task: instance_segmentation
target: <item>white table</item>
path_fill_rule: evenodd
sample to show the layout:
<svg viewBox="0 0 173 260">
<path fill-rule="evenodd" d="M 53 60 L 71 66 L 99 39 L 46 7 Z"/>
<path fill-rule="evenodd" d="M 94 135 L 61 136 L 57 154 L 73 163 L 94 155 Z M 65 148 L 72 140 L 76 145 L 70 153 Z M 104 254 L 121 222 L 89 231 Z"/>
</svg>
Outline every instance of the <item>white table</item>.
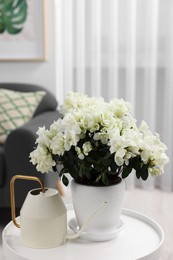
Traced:
<svg viewBox="0 0 173 260">
<path fill-rule="evenodd" d="M 122 210 L 121 219 L 124 223 L 124 227 L 113 240 L 102 242 L 91 242 L 79 238 L 75 240 L 68 241 L 66 244 L 59 247 L 48 249 L 32 249 L 23 246 L 20 241 L 20 229 L 16 228 L 11 221 L 4 229 L 2 235 L 3 249 L 5 260 L 53 260 L 57 259 L 66 260 L 94 260 L 98 259 L 101 260 L 105 259 L 112 260 L 135 260 L 139 259 L 146 260 L 157 260 L 160 258 L 162 251 L 164 239 L 164 233 L 161 227 L 153 220 L 137 212 L 126 209 Z M 68 211 L 68 220 L 74 217 L 74 213 L 72 209 Z"/>
</svg>

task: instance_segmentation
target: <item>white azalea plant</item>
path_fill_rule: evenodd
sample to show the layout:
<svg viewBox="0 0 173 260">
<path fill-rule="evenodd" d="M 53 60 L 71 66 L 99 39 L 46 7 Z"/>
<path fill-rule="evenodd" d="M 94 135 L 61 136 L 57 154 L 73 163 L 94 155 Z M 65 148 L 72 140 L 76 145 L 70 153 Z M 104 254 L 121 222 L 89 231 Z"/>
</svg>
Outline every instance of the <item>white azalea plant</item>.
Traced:
<svg viewBox="0 0 173 260">
<path fill-rule="evenodd" d="M 71 92 L 66 95 L 64 102 L 60 109 L 62 117 L 52 124 L 48 130 L 44 127 L 40 127 L 37 133 L 38 137 L 36 141 L 36 148 L 30 154 L 31 162 L 36 166 L 37 170 L 43 173 L 47 173 L 53 170 L 56 171 L 59 169 L 59 175 L 65 185 L 68 185 L 67 172 L 78 182 L 82 184 L 93 185 L 110 185 L 120 182 L 121 178 L 126 178 L 130 173 L 134 174 L 133 168 L 137 177 L 146 180 L 149 174 L 154 176 L 164 173 L 164 165 L 168 162 L 168 158 L 165 152 L 167 148 L 161 141 L 158 134 L 152 134 L 144 120 L 137 128 L 136 121 L 130 113 L 130 105 L 122 99 L 114 99 L 107 103 L 101 98 L 95 98 Z M 61 167 L 56 166 L 61 165 Z"/>
</svg>

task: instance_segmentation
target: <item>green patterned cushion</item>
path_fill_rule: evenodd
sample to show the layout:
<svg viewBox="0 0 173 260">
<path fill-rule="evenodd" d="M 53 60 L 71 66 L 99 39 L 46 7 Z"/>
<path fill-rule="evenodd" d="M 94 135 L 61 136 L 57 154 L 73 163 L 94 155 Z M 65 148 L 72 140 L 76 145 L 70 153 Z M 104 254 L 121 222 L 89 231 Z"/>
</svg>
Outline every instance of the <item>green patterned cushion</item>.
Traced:
<svg viewBox="0 0 173 260">
<path fill-rule="evenodd" d="M 20 92 L 9 90 L 4 89 L 0 89 L 0 143 L 4 143 L 9 133 L 13 130 L 23 125 L 31 119 L 36 109 L 40 103 L 46 92 L 42 91 L 32 92 Z"/>
</svg>

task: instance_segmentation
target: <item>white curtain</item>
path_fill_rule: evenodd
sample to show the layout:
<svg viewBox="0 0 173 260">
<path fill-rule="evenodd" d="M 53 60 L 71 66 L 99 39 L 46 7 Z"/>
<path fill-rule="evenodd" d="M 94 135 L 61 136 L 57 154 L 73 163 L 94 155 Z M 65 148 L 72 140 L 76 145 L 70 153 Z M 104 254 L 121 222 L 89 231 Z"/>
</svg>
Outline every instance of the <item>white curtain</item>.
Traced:
<svg viewBox="0 0 173 260">
<path fill-rule="evenodd" d="M 150 178 L 145 182 L 137 181 L 133 173 L 127 180 L 127 187 L 131 188 L 137 185 L 144 188 L 150 189 L 156 187 L 169 191 L 173 190 L 173 181 L 172 152 L 173 140 L 172 136 L 173 112 L 172 97 L 173 99 L 173 0 L 62 0 L 55 0 L 56 32 L 56 74 L 57 98 L 62 104 L 65 93 L 69 91 L 76 91 L 87 94 L 91 96 L 103 96 L 107 102 L 114 97 L 123 98 L 132 104 L 134 115 L 139 123 L 144 119 L 153 131 L 159 133 L 163 142 L 168 146 L 168 155 L 170 158 L 170 162 L 165 168 L 165 174 L 155 179 Z"/>
</svg>

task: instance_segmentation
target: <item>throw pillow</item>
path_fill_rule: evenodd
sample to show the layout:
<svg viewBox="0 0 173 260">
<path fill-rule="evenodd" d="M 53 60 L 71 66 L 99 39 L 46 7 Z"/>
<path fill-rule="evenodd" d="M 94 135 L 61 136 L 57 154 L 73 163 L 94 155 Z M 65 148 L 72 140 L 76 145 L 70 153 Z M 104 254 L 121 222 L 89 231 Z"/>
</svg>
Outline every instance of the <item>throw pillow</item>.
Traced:
<svg viewBox="0 0 173 260">
<path fill-rule="evenodd" d="M 42 91 L 30 92 L 21 92 L 10 90 L 4 89 L 0 89 L 0 142 L 1 144 L 5 142 L 8 135 L 11 131 L 23 125 L 30 120 L 33 116 L 36 109 L 40 103 L 46 92 Z"/>
</svg>

